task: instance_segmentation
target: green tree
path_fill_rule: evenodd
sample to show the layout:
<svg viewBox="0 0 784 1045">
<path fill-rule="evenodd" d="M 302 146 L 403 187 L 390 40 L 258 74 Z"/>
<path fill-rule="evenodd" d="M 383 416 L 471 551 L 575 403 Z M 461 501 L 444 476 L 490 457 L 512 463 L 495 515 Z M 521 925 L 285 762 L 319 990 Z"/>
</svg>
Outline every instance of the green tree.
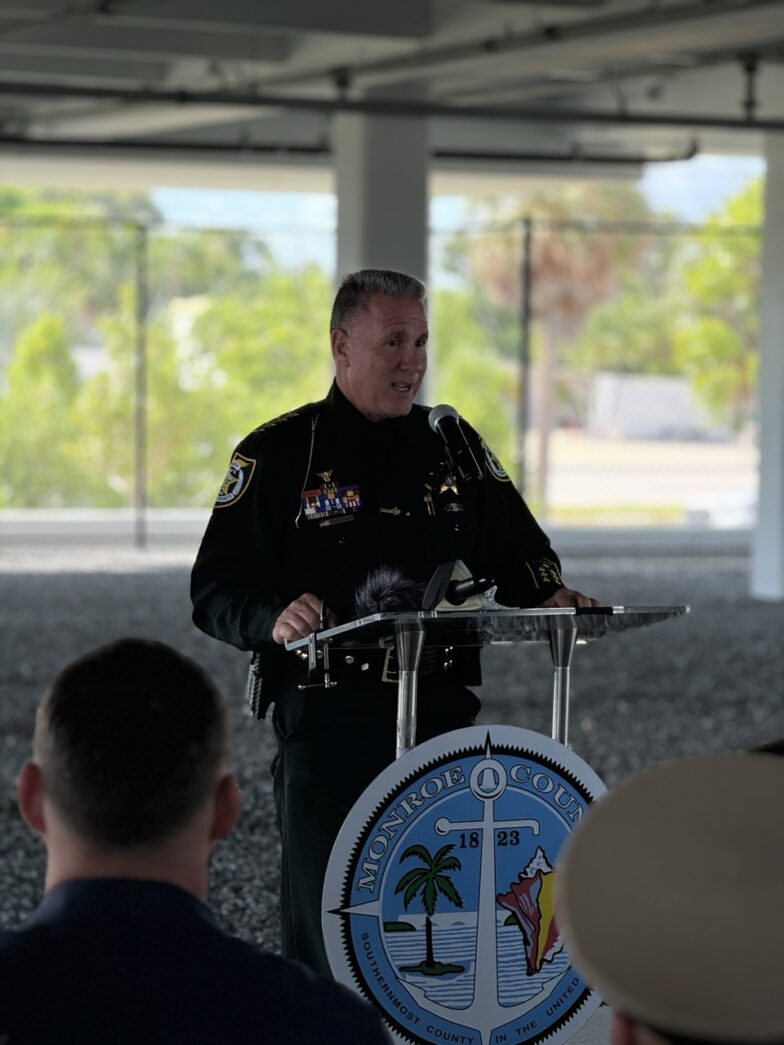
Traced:
<svg viewBox="0 0 784 1045">
<path fill-rule="evenodd" d="M 148 502 L 153 506 L 182 506 L 199 502 L 209 477 L 209 468 L 204 467 L 200 438 L 210 439 L 212 425 L 219 422 L 202 392 L 184 388 L 170 308 L 148 318 L 145 327 L 146 384 L 146 461 Z M 79 405 L 85 467 L 104 476 L 106 485 L 101 500 L 102 507 L 132 503 L 135 474 L 134 412 L 135 406 L 136 296 L 134 285 L 125 284 L 120 293 L 119 311 L 99 322 L 104 360 L 102 368 L 84 383 Z"/>
<path fill-rule="evenodd" d="M 198 506 L 212 503 L 233 447 L 249 430 L 307 399 L 321 398 L 329 382 L 328 313 L 329 284 L 326 276 L 315 268 L 296 272 L 273 272 L 220 296 L 197 295 L 160 301 L 149 315 L 145 326 L 147 406 L 146 468 L 148 479 L 148 502 L 153 506 Z M 137 332 L 135 287 L 127 283 L 120 295 L 120 309 L 99 324 L 104 353 L 104 368 L 85 382 L 79 401 L 79 420 L 86 467 L 106 477 L 104 504 L 130 503 L 134 472 L 133 414 L 134 410 L 134 361 Z"/>
<path fill-rule="evenodd" d="M 251 293 L 262 275 L 275 267 L 274 259 L 265 244 L 244 231 L 176 230 L 152 227 L 149 237 L 149 271 L 148 275 L 152 311 L 165 306 L 172 298 L 199 295 L 215 297 L 246 291 Z"/>
<path fill-rule="evenodd" d="M 134 481 L 134 432 L 137 275 L 146 281 L 147 461 L 151 505 L 211 504 L 233 444 L 252 427 L 305 399 L 321 396 L 329 379 L 328 321 L 329 279 L 316 269 L 280 273 L 263 241 L 246 233 L 180 232 L 155 228 L 159 216 L 145 195 L 87 195 L 0 189 L 0 422 L 6 466 L 0 485 L 0 504 L 23 506 L 87 505 L 106 508 L 130 504 Z M 86 365 L 80 377 L 75 351 Z"/>
<path fill-rule="evenodd" d="M 561 355 L 564 366 L 587 373 L 604 370 L 626 373 L 672 374 L 680 372 L 674 351 L 677 316 L 683 297 L 678 268 L 685 241 L 681 238 L 651 234 L 647 239 L 637 265 L 621 273 L 618 293 L 591 311 L 578 337 L 567 346 Z"/>
<path fill-rule="evenodd" d="M 690 377 L 696 393 L 716 417 L 738 431 L 754 417 L 758 366 L 758 326 L 760 266 L 759 236 L 754 233 L 762 221 L 762 179 L 758 178 L 726 203 L 706 224 L 682 270 L 682 277 L 687 296 L 675 336 L 675 358 L 682 371 Z"/>
<path fill-rule="evenodd" d="M 62 317 L 44 313 L 22 330 L 14 347 L 13 360 L 6 370 L 0 391 L 0 507 L 59 507 L 80 503 L 80 499 L 91 495 L 96 485 L 94 476 L 85 473 L 79 463 L 79 434 L 76 418 L 76 405 L 80 389 L 77 369 L 72 357 L 70 340 Z"/>
<path fill-rule="evenodd" d="M 87 344 L 95 342 L 95 323 L 101 316 L 117 307 L 118 288 L 133 275 L 136 244 L 134 221 L 152 222 L 159 216 L 147 198 L 140 194 L 107 194 L 99 196 L 57 191 L 37 191 L 8 188 L 0 190 L 0 368 L 8 361 L 10 351 L 21 330 L 43 312 L 59 312 L 68 316 L 68 325 L 77 344 Z"/>
<path fill-rule="evenodd" d="M 521 305 L 521 253 L 523 216 L 534 218 L 531 296 L 532 311 L 540 335 L 532 340 L 538 360 L 539 386 L 534 390 L 540 433 L 535 493 L 542 510 L 546 509 L 550 433 L 554 425 L 560 361 L 564 347 L 575 341 L 594 307 L 618 294 L 623 274 L 636 265 L 645 241 L 637 232 L 607 229 L 604 223 L 648 220 L 651 214 L 643 195 L 632 185 L 595 183 L 575 183 L 538 190 L 523 198 L 478 202 L 475 213 L 487 230 L 480 235 L 465 234 L 454 238 L 447 251 L 447 265 L 471 284 L 483 287 L 483 295 L 516 317 Z"/>
<path fill-rule="evenodd" d="M 434 335 L 432 400 L 454 404 L 470 423 L 475 426 L 502 461 L 510 462 L 514 456 L 514 432 L 513 413 L 516 401 L 518 376 L 515 364 L 496 351 L 493 342 L 481 321 L 482 312 L 470 294 L 459 290 L 448 289 L 435 292 L 431 300 L 430 316 Z"/>
<path fill-rule="evenodd" d="M 252 285 L 212 301 L 192 327 L 193 345 L 190 360 L 194 380 L 210 390 L 214 407 L 220 411 L 229 448 L 252 428 L 306 401 L 323 397 L 330 378 L 331 358 L 329 347 L 329 303 L 331 287 L 328 277 L 315 266 L 310 265 L 296 272 L 272 271 Z"/>
<path fill-rule="evenodd" d="M 415 857 L 422 861 L 422 866 L 410 869 L 401 877 L 395 889 L 395 894 L 402 892 L 405 910 L 419 893 L 425 913 L 426 956 L 424 960 L 415 966 L 401 967 L 401 971 L 416 971 L 431 975 L 441 975 L 448 972 L 464 971 L 462 966 L 446 965 L 434 960 L 432 918 L 434 914 L 438 895 L 442 893 L 455 907 L 462 908 L 462 899 L 451 879 L 445 872 L 462 868 L 458 857 L 449 855 L 454 848 L 453 844 L 444 845 L 433 855 L 422 844 L 415 844 L 405 849 L 400 858 L 400 862 L 410 857 Z"/>
</svg>

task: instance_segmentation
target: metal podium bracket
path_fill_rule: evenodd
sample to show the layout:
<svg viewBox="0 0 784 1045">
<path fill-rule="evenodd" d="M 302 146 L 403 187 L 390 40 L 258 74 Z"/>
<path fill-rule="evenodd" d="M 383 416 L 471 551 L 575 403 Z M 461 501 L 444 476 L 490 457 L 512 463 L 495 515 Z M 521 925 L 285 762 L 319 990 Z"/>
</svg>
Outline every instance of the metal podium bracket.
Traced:
<svg viewBox="0 0 784 1045">
<path fill-rule="evenodd" d="M 396 758 L 400 757 L 413 748 L 416 743 L 417 687 L 419 663 L 424 645 L 425 633 L 423 625 L 418 622 L 395 623 L 396 650 L 399 668 L 396 743 Z"/>
<path fill-rule="evenodd" d="M 549 644 L 554 668 L 553 693 L 552 738 L 567 747 L 568 745 L 570 679 L 570 666 L 578 635 L 577 629 L 569 624 L 565 627 L 552 627 L 549 636 Z"/>
<path fill-rule="evenodd" d="M 312 632 L 307 638 L 308 677 L 311 678 L 320 666 L 321 670 L 321 680 L 317 681 L 298 684 L 297 689 L 302 690 L 314 688 L 332 689 L 338 684 L 330 678 L 329 641 L 322 640 L 319 645 L 316 632 Z M 300 655 L 303 656 L 303 651 L 299 650 Z"/>
</svg>

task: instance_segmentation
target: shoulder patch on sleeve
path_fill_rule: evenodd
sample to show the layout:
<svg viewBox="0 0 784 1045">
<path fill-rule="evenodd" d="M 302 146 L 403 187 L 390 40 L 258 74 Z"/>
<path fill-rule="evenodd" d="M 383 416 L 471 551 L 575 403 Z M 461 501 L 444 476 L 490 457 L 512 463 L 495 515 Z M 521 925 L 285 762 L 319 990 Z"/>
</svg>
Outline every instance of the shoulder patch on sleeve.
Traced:
<svg viewBox="0 0 784 1045">
<path fill-rule="evenodd" d="M 245 492 L 249 485 L 256 467 L 256 459 L 248 457 L 235 450 L 230 463 L 227 472 L 219 491 L 214 507 L 221 508 L 236 503 Z"/>
<path fill-rule="evenodd" d="M 488 471 L 498 480 L 507 482 L 511 481 L 510 477 L 494 454 L 486 443 L 482 439 L 481 443 Z"/>
</svg>

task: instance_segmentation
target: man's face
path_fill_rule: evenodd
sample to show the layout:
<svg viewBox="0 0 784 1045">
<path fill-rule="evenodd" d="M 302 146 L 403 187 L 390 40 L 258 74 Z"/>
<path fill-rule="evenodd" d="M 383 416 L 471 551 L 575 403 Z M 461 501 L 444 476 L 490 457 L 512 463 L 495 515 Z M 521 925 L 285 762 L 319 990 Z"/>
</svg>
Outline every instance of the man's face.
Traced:
<svg viewBox="0 0 784 1045">
<path fill-rule="evenodd" d="M 426 348 L 428 337 L 428 326 L 422 302 L 409 298 L 374 295 L 369 300 L 366 308 L 355 311 L 346 321 L 345 329 L 334 330 L 331 335 L 332 349 L 336 367 L 337 384 L 343 394 L 365 417 L 374 422 L 407 415 L 422 382 L 427 366 Z"/>
</svg>

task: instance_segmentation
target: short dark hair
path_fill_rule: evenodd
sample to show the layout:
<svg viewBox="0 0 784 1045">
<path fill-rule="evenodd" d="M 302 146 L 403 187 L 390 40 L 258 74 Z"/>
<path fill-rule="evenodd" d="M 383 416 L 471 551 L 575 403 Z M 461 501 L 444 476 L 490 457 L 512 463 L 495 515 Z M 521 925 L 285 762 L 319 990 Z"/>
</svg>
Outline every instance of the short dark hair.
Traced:
<svg viewBox="0 0 784 1045">
<path fill-rule="evenodd" d="M 47 796 L 71 829 L 90 841 L 109 847 L 138 845 L 159 841 L 183 826 L 214 788 L 228 754 L 228 724 L 224 701 L 209 675 L 193 661 L 161 642 L 129 638 L 101 647 L 70 664 L 54 678 L 37 712 L 33 755 L 41 767 Z"/>
<path fill-rule="evenodd" d="M 424 283 L 417 278 L 407 274 L 389 270 L 366 269 L 344 275 L 334 301 L 330 321 L 330 332 L 336 329 L 342 328 L 347 318 L 356 311 L 367 306 L 368 299 L 374 295 L 409 298 L 423 302 L 427 291 Z"/>
</svg>

